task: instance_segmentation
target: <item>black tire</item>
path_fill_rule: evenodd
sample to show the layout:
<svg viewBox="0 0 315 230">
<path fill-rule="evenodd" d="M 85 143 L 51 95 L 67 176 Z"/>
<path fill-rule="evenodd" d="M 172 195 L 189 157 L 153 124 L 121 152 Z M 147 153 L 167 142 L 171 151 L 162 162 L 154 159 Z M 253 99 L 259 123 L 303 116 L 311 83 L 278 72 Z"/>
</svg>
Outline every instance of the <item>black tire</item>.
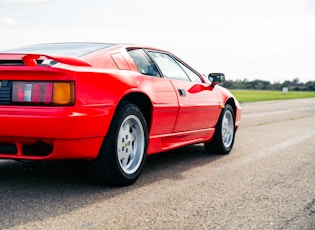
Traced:
<svg viewBox="0 0 315 230">
<path fill-rule="evenodd" d="M 144 166 L 147 154 L 148 140 L 148 134 L 146 122 L 143 115 L 138 107 L 132 103 L 122 102 L 119 106 L 115 114 L 107 134 L 104 140 L 97 158 L 89 163 L 89 169 L 90 175 L 95 182 L 112 186 L 128 186 L 135 182 L 138 178 Z"/>
<path fill-rule="evenodd" d="M 232 150 L 234 142 L 235 136 L 235 114 L 233 108 L 228 103 L 222 111 L 219 118 L 213 138 L 210 142 L 204 143 L 205 148 L 208 153 L 217 154 L 228 154 Z"/>
</svg>

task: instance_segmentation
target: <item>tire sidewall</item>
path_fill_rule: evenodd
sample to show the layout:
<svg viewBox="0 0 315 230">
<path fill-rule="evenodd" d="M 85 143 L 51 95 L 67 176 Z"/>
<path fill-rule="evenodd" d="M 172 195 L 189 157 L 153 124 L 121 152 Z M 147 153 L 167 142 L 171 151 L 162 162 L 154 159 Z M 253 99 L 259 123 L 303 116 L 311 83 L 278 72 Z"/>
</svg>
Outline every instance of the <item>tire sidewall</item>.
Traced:
<svg viewBox="0 0 315 230">
<path fill-rule="evenodd" d="M 120 106 L 117 112 L 117 116 L 116 116 L 112 123 L 112 131 L 115 131 L 109 133 L 114 133 L 114 143 L 109 144 L 111 147 L 111 153 L 113 153 L 111 156 L 114 163 L 112 168 L 118 181 L 122 182 L 124 184 L 130 184 L 134 182 L 139 176 L 144 166 L 146 160 L 148 144 L 148 132 L 146 122 L 139 108 L 135 105 L 131 103 L 125 103 Z M 118 140 L 119 131 L 125 119 L 131 115 L 136 116 L 140 121 L 142 126 L 144 137 L 144 146 L 142 159 L 140 164 L 137 170 L 133 174 L 128 174 L 122 169 L 120 164 L 117 150 Z"/>
<path fill-rule="evenodd" d="M 219 124 L 217 128 L 219 142 L 222 149 L 225 154 L 229 153 L 232 149 L 234 144 L 235 134 L 235 125 L 233 125 L 233 133 L 232 131 L 233 136 L 231 144 L 228 147 L 224 145 L 222 137 L 222 127 L 223 119 L 227 111 L 230 111 L 233 120 L 233 124 L 235 124 L 235 114 L 233 108 L 228 104 L 227 104 L 222 112 L 219 120 Z"/>
</svg>

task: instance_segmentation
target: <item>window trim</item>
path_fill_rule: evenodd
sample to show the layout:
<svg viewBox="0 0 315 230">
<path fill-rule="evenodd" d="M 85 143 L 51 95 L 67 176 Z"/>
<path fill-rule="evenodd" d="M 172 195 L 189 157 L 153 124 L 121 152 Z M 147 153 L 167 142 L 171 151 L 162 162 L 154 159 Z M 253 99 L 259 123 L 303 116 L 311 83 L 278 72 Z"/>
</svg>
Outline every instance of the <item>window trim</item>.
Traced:
<svg viewBox="0 0 315 230">
<path fill-rule="evenodd" d="M 150 52 L 165 54 L 171 57 L 185 74 L 189 80 L 189 82 L 193 82 L 197 83 L 198 82 L 193 81 L 189 75 L 182 67 L 180 64 L 181 64 L 187 68 L 198 76 L 200 80 L 198 83 L 205 83 L 204 80 L 199 73 L 187 64 L 177 57 L 175 56 L 171 53 L 163 51 L 151 49 L 144 49 L 144 50 L 150 58 L 152 60 L 159 71 L 160 75 L 164 78 L 176 80 L 181 80 L 167 77 L 163 75 L 161 70 L 158 65 L 150 54 Z M 184 81 L 183 79 L 182 81 Z"/>
<path fill-rule="evenodd" d="M 163 51 L 158 50 L 146 49 L 145 49 L 150 57 L 154 62 L 157 67 L 158 67 L 159 71 L 160 72 L 162 77 L 168 79 L 175 80 L 186 81 L 183 79 L 179 79 L 168 77 L 163 75 L 162 71 L 159 66 L 154 59 L 150 54 L 150 52 L 151 52 L 167 55 L 172 59 L 173 59 L 173 60 L 178 67 L 183 71 L 186 76 L 188 81 L 186 82 L 192 82 L 189 76 L 188 75 L 178 63 L 178 62 L 171 53 Z"/>
<path fill-rule="evenodd" d="M 204 83 L 204 81 L 200 74 L 187 64 L 175 56 L 172 57 L 176 60 L 174 61 L 176 61 L 183 65 L 184 66 L 199 77 L 200 81 L 200 82 L 197 83 Z M 190 78 L 188 73 L 179 65 L 183 70 L 191 81 L 192 82 L 196 82 L 194 81 Z"/>
</svg>

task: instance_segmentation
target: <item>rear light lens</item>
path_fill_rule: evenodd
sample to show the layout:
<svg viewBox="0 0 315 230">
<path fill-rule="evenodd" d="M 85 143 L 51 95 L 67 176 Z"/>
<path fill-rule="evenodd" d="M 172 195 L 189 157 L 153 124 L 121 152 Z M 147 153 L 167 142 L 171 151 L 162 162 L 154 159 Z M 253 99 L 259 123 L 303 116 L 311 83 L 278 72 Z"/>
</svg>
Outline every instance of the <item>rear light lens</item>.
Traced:
<svg viewBox="0 0 315 230">
<path fill-rule="evenodd" d="M 74 82 L 32 82 L 14 81 L 12 89 L 12 103 L 29 103 L 34 104 L 55 105 L 74 105 Z"/>
<path fill-rule="evenodd" d="M 68 82 L 57 82 L 53 84 L 53 103 L 58 104 L 69 104 L 73 103 L 73 97 L 74 99 L 73 92 L 73 84 L 72 84 Z"/>
</svg>

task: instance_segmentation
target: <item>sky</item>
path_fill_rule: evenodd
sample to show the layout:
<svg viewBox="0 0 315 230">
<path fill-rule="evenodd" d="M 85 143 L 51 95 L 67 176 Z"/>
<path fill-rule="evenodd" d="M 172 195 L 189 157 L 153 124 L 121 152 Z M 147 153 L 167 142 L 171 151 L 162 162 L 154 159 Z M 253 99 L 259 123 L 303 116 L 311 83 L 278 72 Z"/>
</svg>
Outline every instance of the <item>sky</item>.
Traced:
<svg viewBox="0 0 315 230">
<path fill-rule="evenodd" d="M 168 50 L 189 64 L 198 71 L 205 74 L 212 72 L 224 72 L 227 80 L 253 80 L 257 79 L 273 82 L 281 82 L 298 78 L 301 82 L 315 81 L 315 0 L 88 0 L 0 0 L 0 50 L 41 43 L 58 42 L 81 41 L 142 44 Z"/>
</svg>

